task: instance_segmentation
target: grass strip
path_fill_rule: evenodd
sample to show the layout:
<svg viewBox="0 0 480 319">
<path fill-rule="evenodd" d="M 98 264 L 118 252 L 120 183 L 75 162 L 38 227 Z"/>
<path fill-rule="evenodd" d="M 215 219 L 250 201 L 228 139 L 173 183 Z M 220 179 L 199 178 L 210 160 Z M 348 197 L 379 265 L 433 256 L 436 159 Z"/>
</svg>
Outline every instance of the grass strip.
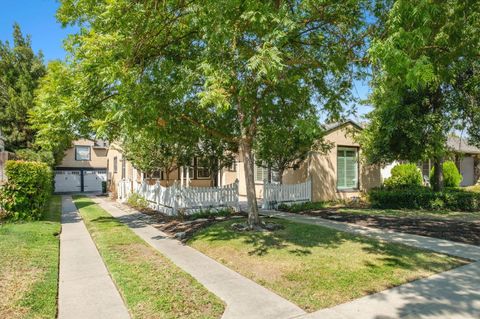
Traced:
<svg viewBox="0 0 480 319">
<path fill-rule="evenodd" d="M 59 240 L 61 208 L 61 196 L 53 196 L 51 201 L 49 210 L 44 213 L 41 220 L 28 222 L 7 222 L 0 225 L 0 318 L 55 318 L 57 310 L 58 278 L 59 246 Z"/>
<path fill-rule="evenodd" d="M 74 201 L 113 279 L 124 299 L 130 312 L 134 318 L 220 318 L 224 311 L 224 305 L 218 298 L 208 291 L 192 277 L 183 271 L 141 239 L 125 225 L 118 221 L 88 198 L 84 197 L 75 197 Z"/>
</svg>

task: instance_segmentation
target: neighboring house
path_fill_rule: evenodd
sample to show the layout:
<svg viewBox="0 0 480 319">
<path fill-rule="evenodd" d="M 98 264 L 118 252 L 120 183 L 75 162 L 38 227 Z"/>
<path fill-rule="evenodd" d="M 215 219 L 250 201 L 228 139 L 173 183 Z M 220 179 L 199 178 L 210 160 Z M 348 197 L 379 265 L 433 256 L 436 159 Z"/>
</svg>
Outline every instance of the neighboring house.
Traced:
<svg viewBox="0 0 480 319">
<path fill-rule="evenodd" d="M 102 191 L 102 181 L 106 181 L 107 165 L 107 157 L 108 143 L 100 140 L 79 139 L 73 142 L 72 147 L 66 150 L 62 163 L 55 168 L 55 192 L 97 192 Z"/>
<path fill-rule="evenodd" d="M 450 136 L 447 140 L 447 145 L 452 153 L 447 159 L 453 160 L 457 167 L 463 178 L 460 186 L 464 187 L 474 185 L 478 183 L 480 178 L 480 149 L 474 146 L 468 144 L 468 143 L 465 139 L 454 136 Z M 428 161 L 419 162 L 418 166 L 422 173 L 424 180 L 428 180 L 433 166 L 433 160 L 426 160 Z M 382 168 L 382 182 L 386 179 L 391 176 L 391 169 L 400 162 L 395 161 L 394 162 Z"/>
<path fill-rule="evenodd" d="M 14 158 L 14 154 L 9 152 L 5 151 L 5 145 L 3 137 L 0 130 L 0 185 L 4 183 L 6 179 L 4 168 L 6 161 Z"/>
<path fill-rule="evenodd" d="M 353 135 L 363 129 L 351 120 L 340 124 L 331 124 L 326 126 L 327 133 L 325 137 L 326 141 L 332 143 L 333 147 L 326 153 L 312 152 L 306 160 L 302 163 L 298 169 L 290 169 L 285 172 L 283 178 L 283 184 L 291 184 L 305 182 L 309 177 L 312 181 L 312 201 L 318 201 L 342 199 L 361 196 L 362 192 L 374 187 L 380 186 L 381 182 L 380 168 L 375 166 L 366 166 L 359 161 L 361 150 L 360 145 L 354 141 Z M 246 197 L 245 175 L 243 158 L 241 151 L 232 167 L 225 168 L 219 172 L 218 176 L 212 176 L 210 171 L 203 166 L 200 159 L 192 159 L 192 166 L 185 168 L 183 174 L 179 168 L 170 173 L 169 180 L 170 185 L 175 181 L 181 184 L 193 187 L 207 187 L 215 185 L 222 186 L 227 185 L 239 180 L 239 196 Z M 164 187 L 168 183 L 165 174 L 161 172 L 148 176 L 134 169 L 130 162 L 124 160 L 120 148 L 112 144 L 108 152 L 108 171 L 109 189 L 114 193 L 118 183 L 122 178 L 140 181 L 145 179 L 151 183 L 159 181 Z M 256 193 L 258 198 L 263 198 L 263 184 L 268 178 L 268 169 L 255 165 L 254 170 Z"/>
<path fill-rule="evenodd" d="M 476 184 L 480 177 L 480 149 L 474 146 L 468 144 L 468 143 L 465 139 L 454 136 L 449 136 L 447 142 L 447 146 L 453 153 L 450 159 L 454 161 L 463 178 L 460 186 L 471 186 Z M 422 171 L 422 175 L 429 176 L 431 170 L 433 166 L 433 160 L 429 160 L 419 164 L 419 166 Z"/>
</svg>

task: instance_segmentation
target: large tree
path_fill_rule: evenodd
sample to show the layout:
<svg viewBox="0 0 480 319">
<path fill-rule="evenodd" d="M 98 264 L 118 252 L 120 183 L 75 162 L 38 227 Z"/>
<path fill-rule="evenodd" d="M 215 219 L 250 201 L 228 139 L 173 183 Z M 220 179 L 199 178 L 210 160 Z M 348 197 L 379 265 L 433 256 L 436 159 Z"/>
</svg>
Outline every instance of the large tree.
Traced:
<svg viewBox="0 0 480 319">
<path fill-rule="evenodd" d="M 80 32 L 70 38 L 67 48 L 71 54 L 77 81 L 75 92 L 77 103 L 94 121 L 96 129 L 114 136 L 120 132 L 134 133 L 133 129 L 141 123 L 153 123 L 182 127 L 186 123 L 226 142 L 237 144 L 243 154 L 249 212 L 249 222 L 252 226 L 259 223 L 253 173 L 254 161 L 252 152 L 258 133 L 273 109 L 289 108 L 294 104 L 296 112 L 279 112 L 288 115 L 281 123 L 296 122 L 306 109 L 311 109 L 313 105 L 332 114 L 338 114 L 349 98 L 350 85 L 357 69 L 354 62 L 359 60 L 365 44 L 366 18 L 368 1 L 266 0 L 217 0 L 193 1 L 177 0 L 155 1 L 78 1 L 61 1 L 58 17 L 65 24 L 80 24 Z"/>
<path fill-rule="evenodd" d="M 478 97 L 478 60 L 480 56 L 480 7 L 477 1 L 451 0 L 441 1 L 421 0 L 417 1 L 397 0 L 393 4 L 377 37 L 373 40 L 370 52 L 373 66 L 373 93 L 371 99 L 375 109 L 369 116 L 370 124 L 363 134 L 364 151 L 370 161 L 383 163 L 398 160 L 418 161 L 425 159 L 433 159 L 435 175 L 434 190 L 440 190 L 443 186 L 442 162 L 448 151 L 446 141 L 449 133 L 456 129 L 466 129 L 472 132 L 478 131 L 479 127 L 472 116 L 478 108 L 478 102 L 469 98 L 477 92 Z"/>
<path fill-rule="evenodd" d="M 255 156 L 256 164 L 271 169 L 273 181 L 281 184 L 284 171 L 291 168 L 295 169 L 299 167 L 312 151 L 323 151 L 327 149 L 328 145 L 323 139 L 324 131 L 315 112 L 311 110 L 302 116 L 298 116 L 296 120 L 291 120 L 289 116 L 280 113 L 292 109 L 292 107 L 288 108 L 273 109 L 268 121 L 259 127 L 258 134 L 255 145 Z"/>
<path fill-rule="evenodd" d="M 32 147 L 35 136 L 35 132 L 28 122 L 28 112 L 33 108 L 34 92 L 38 85 L 40 79 L 45 73 L 45 67 L 43 63 L 43 56 L 41 52 L 36 54 L 31 47 L 30 36 L 23 36 L 19 24 L 14 24 L 13 29 L 13 47 L 8 41 L 4 42 L 0 41 L 0 130 L 5 140 L 5 148 L 10 151 Z"/>
<path fill-rule="evenodd" d="M 41 150 L 51 152 L 53 155 L 55 164 L 61 162 L 65 154 L 65 150 L 71 146 L 74 139 L 79 136 L 83 136 L 88 137 L 91 131 L 88 119 L 84 116 L 84 112 L 78 105 L 73 94 L 75 86 L 75 80 L 73 72 L 66 64 L 59 61 L 53 61 L 48 64 L 47 73 L 39 82 L 39 86 L 35 93 L 35 106 L 30 112 L 30 116 L 29 121 L 37 133 L 35 137 L 35 147 Z"/>
</svg>

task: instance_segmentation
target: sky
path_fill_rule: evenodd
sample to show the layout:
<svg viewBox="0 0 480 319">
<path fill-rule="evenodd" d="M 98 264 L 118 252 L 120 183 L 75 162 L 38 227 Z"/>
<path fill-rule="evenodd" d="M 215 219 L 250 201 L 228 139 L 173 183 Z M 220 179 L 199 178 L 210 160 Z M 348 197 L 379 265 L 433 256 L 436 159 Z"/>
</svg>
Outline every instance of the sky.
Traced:
<svg viewBox="0 0 480 319">
<path fill-rule="evenodd" d="M 8 40 L 12 44 L 12 27 L 15 22 L 19 24 L 24 35 L 31 35 L 32 48 L 36 51 L 41 50 L 44 55 L 45 63 L 51 60 L 64 58 L 66 53 L 62 46 L 63 41 L 70 33 L 74 33 L 75 29 L 71 27 L 63 28 L 61 24 L 56 21 L 55 14 L 59 4 L 56 0 L 0 0 L 2 10 L 0 10 L 0 41 L 4 41 Z M 361 99 L 365 99 L 369 93 L 370 89 L 366 81 L 355 81 L 352 92 L 354 96 Z M 359 106 L 357 110 L 359 115 L 351 118 L 355 120 L 361 120 L 361 116 L 372 109 L 365 106 Z"/>
<path fill-rule="evenodd" d="M 31 35 L 32 48 L 36 51 L 40 50 L 44 53 L 45 62 L 56 59 L 63 59 L 65 56 L 65 52 L 62 46 L 63 41 L 69 33 L 73 33 L 75 30 L 71 28 L 62 28 L 62 25 L 56 21 L 55 14 L 59 4 L 56 0 L 0 0 L 1 4 L 0 17 L 0 40 L 3 41 L 9 40 L 12 44 L 12 27 L 15 22 L 19 24 L 24 35 Z"/>
</svg>

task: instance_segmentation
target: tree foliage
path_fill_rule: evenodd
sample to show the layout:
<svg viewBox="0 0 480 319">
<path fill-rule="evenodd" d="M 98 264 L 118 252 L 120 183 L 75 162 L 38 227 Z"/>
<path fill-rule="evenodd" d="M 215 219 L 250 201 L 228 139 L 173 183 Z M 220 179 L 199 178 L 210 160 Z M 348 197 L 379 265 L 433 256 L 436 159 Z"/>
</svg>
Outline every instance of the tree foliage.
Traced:
<svg viewBox="0 0 480 319">
<path fill-rule="evenodd" d="M 0 41 L 0 131 L 4 137 L 6 150 L 13 151 L 19 149 L 31 147 L 33 143 L 35 135 L 35 131 L 28 122 L 28 112 L 33 108 L 34 92 L 38 85 L 40 79 L 45 73 L 45 67 L 43 63 L 43 56 L 41 52 L 35 54 L 31 47 L 30 36 L 23 36 L 19 24 L 14 24 L 13 29 L 13 47 L 8 41 L 4 42 Z"/>
<path fill-rule="evenodd" d="M 447 152 L 446 143 L 448 134 L 455 129 L 466 129 L 472 132 L 478 131 L 480 122 L 472 115 L 480 106 L 471 97 L 478 93 L 478 60 L 480 56 L 480 7 L 476 1 L 451 0 L 439 2 L 426 0 L 414 1 L 398 0 L 394 2 L 385 20 L 384 31 L 373 40 L 370 52 L 374 72 L 372 102 L 375 108 L 369 116 L 371 123 L 364 132 L 362 142 L 369 162 L 383 163 L 399 160 L 417 161 L 430 158 L 434 159 L 437 170 L 434 186 L 438 191 L 442 186 L 442 161 Z"/>
<path fill-rule="evenodd" d="M 199 2 L 179 0 L 157 1 L 80 1 L 62 1 L 57 17 L 65 24 L 79 24 L 81 30 L 69 39 L 67 47 L 72 57 L 72 67 L 76 81 L 74 96 L 85 115 L 93 119 L 93 129 L 111 137 L 123 135 L 134 136 L 139 126 L 154 123 L 172 128 L 163 137 L 182 131 L 189 135 L 189 126 L 221 141 L 238 145 L 243 154 L 251 225 L 259 222 L 254 185 L 252 152 L 259 134 L 269 122 L 269 116 L 277 110 L 286 117 L 279 122 L 296 128 L 307 110 L 321 109 L 333 116 L 338 116 L 350 99 L 351 82 L 359 69 L 354 67 L 365 46 L 366 21 L 365 17 L 370 1 L 305 1 L 208 0 Z"/>
<path fill-rule="evenodd" d="M 323 141 L 324 131 L 319 123 L 318 117 L 315 113 L 299 114 L 295 120 L 278 113 L 286 109 L 272 111 L 267 123 L 262 124 L 259 129 L 255 145 L 255 158 L 257 165 L 269 168 L 273 171 L 274 179 L 281 183 L 283 172 L 290 168 L 296 169 L 308 156 L 311 151 L 326 151 L 329 147 L 328 143 Z"/>
<path fill-rule="evenodd" d="M 53 61 L 48 64 L 46 76 L 41 79 L 35 97 L 35 106 L 30 113 L 30 122 L 37 131 L 35 142 L 35 147 L 45 151 L 49 151 L 53 153 L 54 160 L 57 163 L 63 159 L 65 150 L 71 146 L 72 142 L 77 136 L 82 135 L 87 136 L 90 131 L 88 121 L 82 109 L 79 105 L 79 101 L 75 99 L 73 92 L 76 82 L 73 72 L 66 64 L 59 61 Z"/>
</svg>

